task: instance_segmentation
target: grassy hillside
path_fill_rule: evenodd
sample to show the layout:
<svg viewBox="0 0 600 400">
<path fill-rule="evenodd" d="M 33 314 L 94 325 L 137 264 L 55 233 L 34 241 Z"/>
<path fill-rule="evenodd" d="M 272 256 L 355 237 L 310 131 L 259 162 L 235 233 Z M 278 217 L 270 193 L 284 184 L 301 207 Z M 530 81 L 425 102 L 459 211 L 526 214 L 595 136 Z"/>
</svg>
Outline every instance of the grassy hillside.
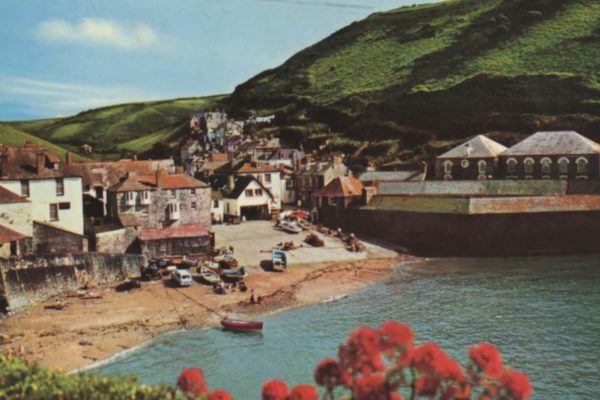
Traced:
<svg viewBox="0 0 600 400">
<path fill-rule="evenodd" d="M 573 128 L 600 141 L 600 3 L 594 0 L 456 0 L 419 6 L 405 7 L 374 15 L 354 23 L 295 55 L 279 67 L 264 72 L 237 87 L 228 104 L 241 113 L 258 112 L 276 112 L 279 125 L 288 127 L 323 122 L 342 135 L 334 140 L 335 146 L 385 162 L 423 158 L 454 144 L 463 138 L 487 131 L 509 143 L 537 129 Z M 367 142 L 377 142 L 378 149 L 363 144 Z"/>
<path fill-rule="evenodd" d="M 90 157 L 106 159 L 123 157 L 131 154 L 149 152 L 159 146 L 167 149 L 180 141 L 187 133 L 187 125 L 190 114 L 212 107 L 224 96 L 215 96 L 211 97 L 181 99 L 117 105 L 85 111 L 73 116 L 64 118 L 14 122 L 10 123 L 13 127 L 30 133 L 38 137 L 77 152 L 83 144 L 90 144 L 94 151 Z"/>
<path fill-rule="evenodd" d="M 59 146 L 17 129 L 9 125 L 0 123 L 0 143 L 6 145 L 19 147 L 24 145 L 27 141 L 36 143 L 42 147 L 51 151 L 59 155 L 64 158 L 64 156 L 67 150 Z M 75 159 L 85 159 L 85 158 L 75 155 Z"/>
</svg>

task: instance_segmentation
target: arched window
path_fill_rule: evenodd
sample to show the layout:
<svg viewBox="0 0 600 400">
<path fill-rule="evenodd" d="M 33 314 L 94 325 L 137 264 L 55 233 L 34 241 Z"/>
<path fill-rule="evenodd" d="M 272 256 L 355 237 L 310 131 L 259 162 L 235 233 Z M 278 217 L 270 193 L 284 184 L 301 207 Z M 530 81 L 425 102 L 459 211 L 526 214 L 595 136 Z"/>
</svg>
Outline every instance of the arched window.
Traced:
<svg viewBox="0 0 600 400">
<path fill-rule="evenodd" d="M 533 174 L 534 166 L 535 161 L 531 158 L 526 158 L 524 161 L 524 170 L 525 174 Z"/>
<path fill-rule="evenodd" d="M 551 163 L 552 163 L 551 159 L 547 158 L 543 158 L 541 161 L 541 171 L 543 175 L 549 175 L 551 170 Z"/>
<path fill-rule="evenodd" d="M 452 172 L 453 165 L 452 161 L 448 160 L 444 162 L 444 173 L 447 174 L 451 174 Z"/>
<path fill-rule="evenodd" d="M 486 172 L 487 165 L 486 161 L 482 160 L 481 159 L 478 163 L 478 170 L 479 174 L 485 174 Z"/>
<path fill-rule="evenodd" d="M 569 160 L 566 158 L 563 157 L 558 160 L 558 164 L 559 174 L 567 174 L 568 172 L 568 170 Z"/>
<path fill-rule="evenodd" d="M 517 160 L 513 158 L 511 158 L 507 160 L 507 173 L 510 174 L 515 174 L 516 172 Z"/>
<path fill-rule="evenodd" d="M 586 174 L 587 172 L 588 161 L 587 158 L 583 157 L 579 157 L 576 161 L 577 169 L 577 173 L 580 174 Z"/>
</svg>

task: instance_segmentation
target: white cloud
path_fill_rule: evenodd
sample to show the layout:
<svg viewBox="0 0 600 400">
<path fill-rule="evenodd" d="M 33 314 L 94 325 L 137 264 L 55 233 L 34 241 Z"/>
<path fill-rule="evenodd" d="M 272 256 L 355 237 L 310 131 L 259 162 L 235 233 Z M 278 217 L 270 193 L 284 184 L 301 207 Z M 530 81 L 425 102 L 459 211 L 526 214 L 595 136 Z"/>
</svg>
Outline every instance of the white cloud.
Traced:
<svg viewBox="0 0 600 400">
<path fill-rule="evenodd" d="M 158 99 L 158 97 L 131 87 L 123 86 L 106 86 L 84 85 L 32 79 L 10 76 L 0 76 L 0 103 L 4 100 L 25 105 L 29 108 L 34 109 L 37 115 L 66 115 L 73 114 L 87 109 L 130 102 Z"/>
<path fill-rule="evenodd" d="M 114 21 L 96 18 L 85 18 L 76 23 L 73 23 L 59 19 L 46 20 L 39 23 L 37 27 L 37 36 L 44 41 L 86 44 L 98 44 L 117 47 L 124 50 L 152 47 L 158 43 L 158 37 L 154 31 L 149 26 L 142 23 L 138 23 L 130 27 L 125 27 Z"/>
</svg>

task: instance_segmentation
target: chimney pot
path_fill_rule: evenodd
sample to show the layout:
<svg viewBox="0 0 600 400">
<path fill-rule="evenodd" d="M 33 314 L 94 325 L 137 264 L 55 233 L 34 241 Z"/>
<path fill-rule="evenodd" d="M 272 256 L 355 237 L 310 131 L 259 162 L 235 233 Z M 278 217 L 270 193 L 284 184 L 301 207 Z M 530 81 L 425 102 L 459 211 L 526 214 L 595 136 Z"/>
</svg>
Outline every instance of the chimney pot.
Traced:
<svg viewBox="0 0 600 400">
<path fill-rule="evenodd" d="M 44 153 L 40 151 L 40 152 L 37 153 L 36 160 L 36 170 L 38 174 L 41 174 L 45 169 L 45 164 L 46 158 Z"/>
<path fill-rule="evenodd" d="M 229 175 L 228 178 L 228 185 L 229 191 L 233 191 L 235 187 L 235 176 L 233 175 Z"/>
<path fill-rule="evenodd" d="M 73 162 L 73 157 L 72 152 L 68 151 L 67 151 L 65 156 L 65 160 L 67 165 L 71 165 Z"/>
</svg>

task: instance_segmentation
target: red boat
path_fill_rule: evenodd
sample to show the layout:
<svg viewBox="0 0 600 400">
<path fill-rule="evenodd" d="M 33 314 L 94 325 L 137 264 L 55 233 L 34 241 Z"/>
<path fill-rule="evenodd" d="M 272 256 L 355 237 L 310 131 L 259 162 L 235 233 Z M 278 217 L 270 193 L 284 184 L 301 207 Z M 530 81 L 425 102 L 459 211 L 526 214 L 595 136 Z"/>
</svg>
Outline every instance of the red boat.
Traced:
<svg viewBox="0 0 600 400">
<path fill-rule="evenodd" d="M 229 319 L 225 319 L 221 320 L 221 325 L 226 329 L 238 331 L 251 331 L 262 330 L 263 326 L 263 322 L 257 321 L 252 321 Z"/>
</svg>

